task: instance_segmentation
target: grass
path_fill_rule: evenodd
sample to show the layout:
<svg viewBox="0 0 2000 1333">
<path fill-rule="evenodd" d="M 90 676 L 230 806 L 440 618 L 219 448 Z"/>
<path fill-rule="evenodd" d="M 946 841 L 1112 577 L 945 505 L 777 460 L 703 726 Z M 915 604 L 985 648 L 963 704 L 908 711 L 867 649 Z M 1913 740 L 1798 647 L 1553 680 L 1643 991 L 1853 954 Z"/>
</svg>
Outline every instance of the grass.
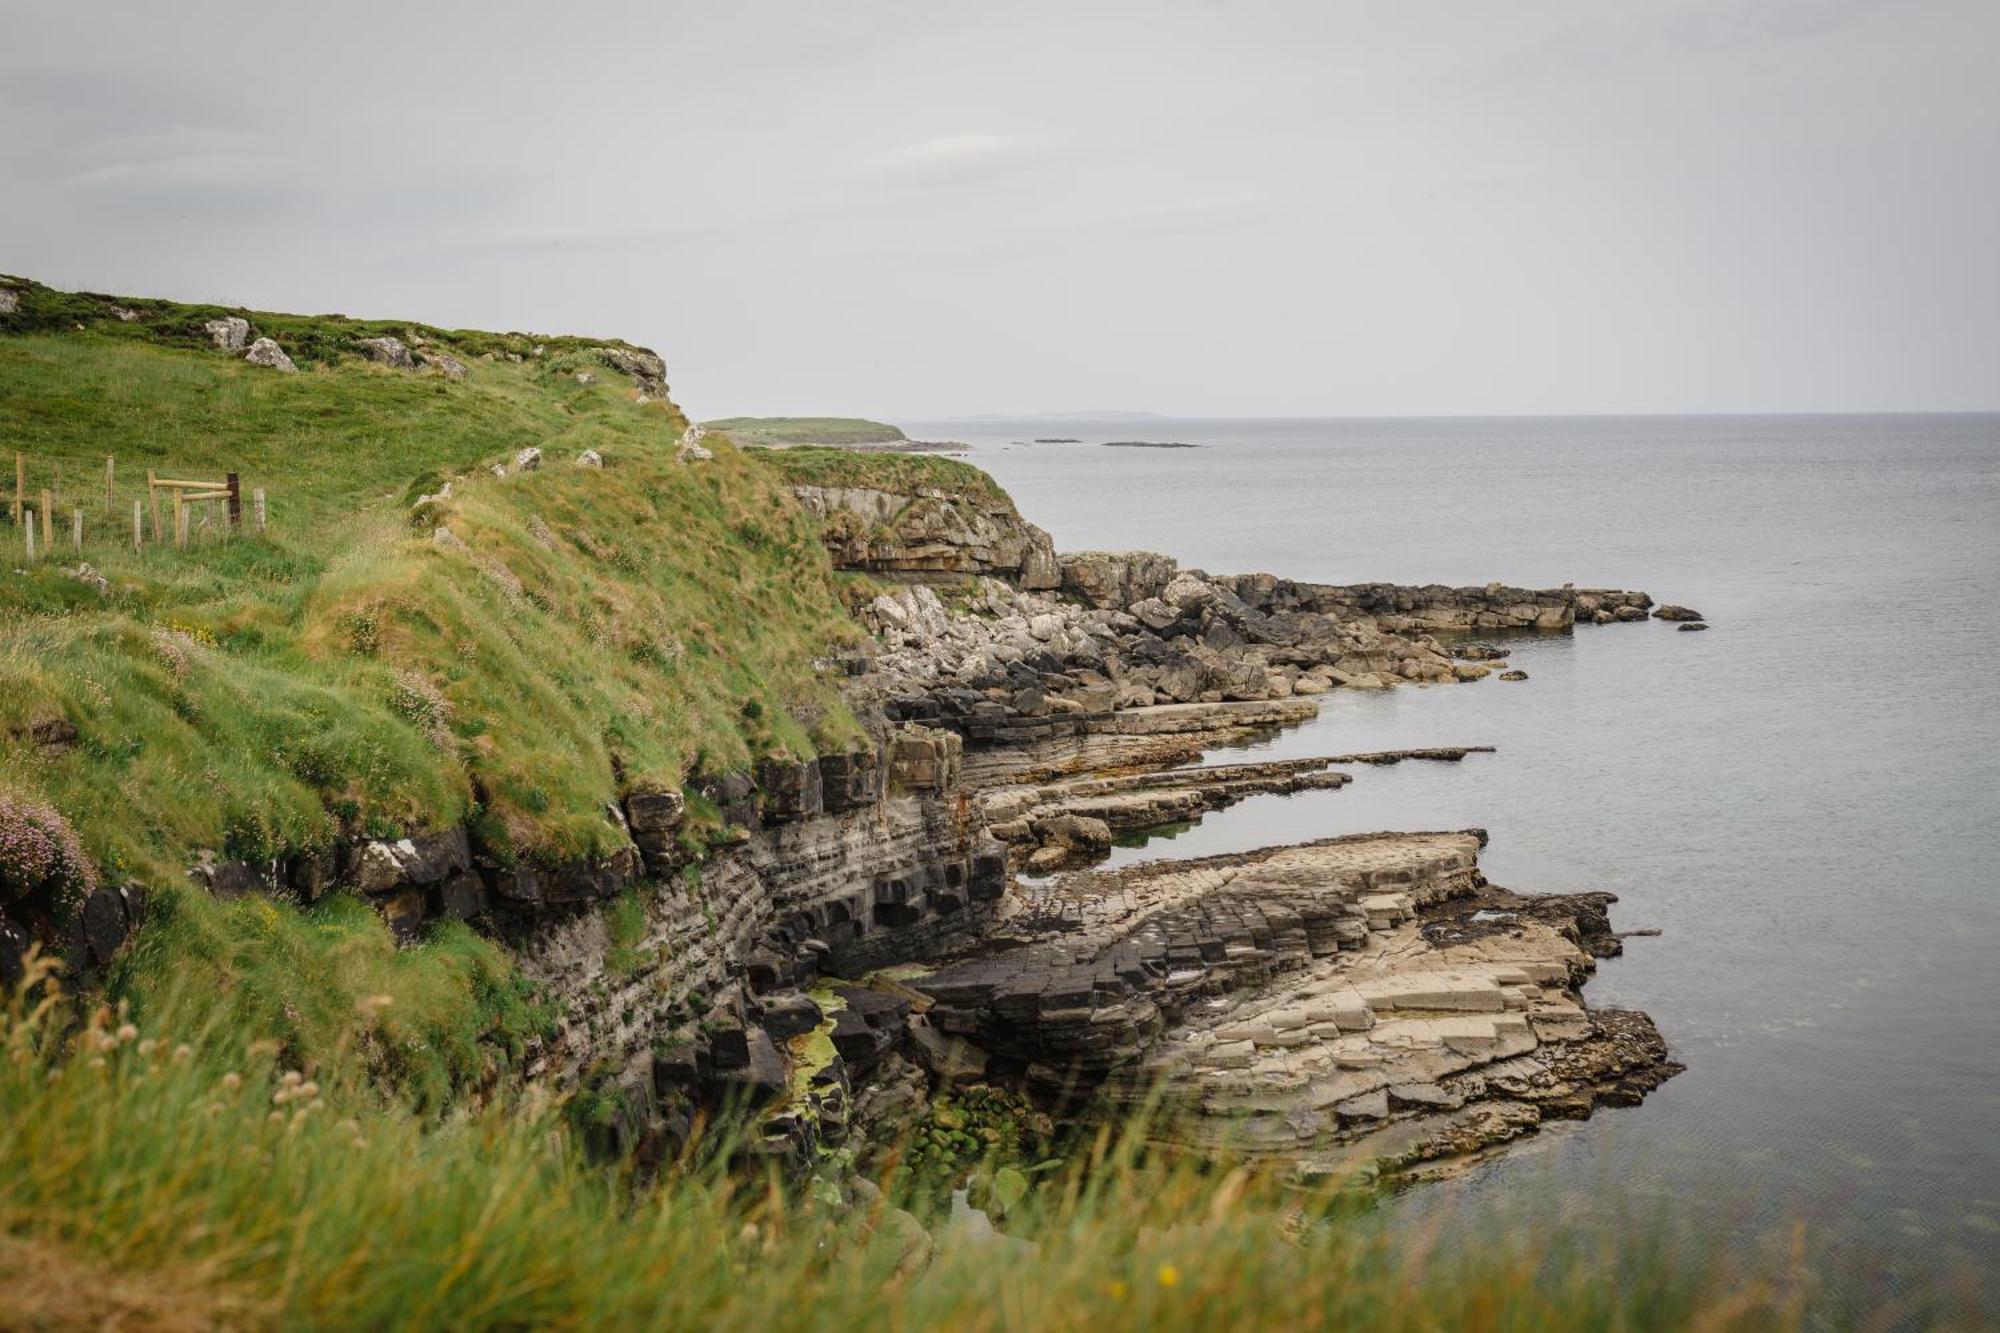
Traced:
<svg viewBox="0 0 2000 1333">
<path fill-rule="evenodd" d="M 987 1243 L 928 1219 L 939 1240 L 928 1263 L 907 1225 L 827 1178 L 791 1190 L 775 1179 L 689 1164 L 652 1185 L 581 1162 L 559 1120 L 509 1102 L 435 1124 L 375 1097 L 340 1058 L 303 1070 L 192 995 L 174 999 L 148 1018 L 101 1011 L 79 1026 L 21 993 L 0 1019 L 0 1273 L 12 1326 L 68 1326 L 114 1313 L 136 1326 L 389 1328 L 658 1327 L 1047 1329 L 1084 1327 L 1606 1330 L 1804 1328 L 1832 1311 L 1819 1262 L 1794 1235 L 1734 1254 L 1643 1218 L 1615 1234 L 1577 1232 L 1545 1219 L 1458 1245 L 1438 1226 L 1396 1226 L 1339 1193 L 1298 1193 L 1245 1170 L 1148 1161 L 1137 1136 L 1099 1135 L 1053 1170 L 985 1188 L 982 1195 L 1020 1245 Z M 382 1015 L 363 1007 L 349 1017 L 342 1053 L 367 1043 Z M 1901 1311 L 1916 1321 L 1952 1319 L 1951 1305 Z M 66 1293 L 65 1275 L 90 1289 Z"/>
<path fill-rule="evenodd" d="M 639 403 L 609 375 L 589 386 L 539 364 L 479 363 L 462 383 L 348 363 L 287 377 L 214 353 L 89 332 L 0 337 L 0 435 L 29 457 L 29 493 L 59 485 L 58 514 L 80 504 L 94 534 L 83 555 L 109 582 L 108 595 L 69 574 L 69 554 L 0 575 L 0 659 L 12 687 L 0 704 L 0 782 L 46 794 L 110 872 L 176 881 L 200 848 L 252 858 L 313 852 L 341 834 L 421 830 L 469 819 L 500 855 L 554 860 L 606 850 L 621 837 L 603 808 L 634 784 L 676 787 L 694 767 L 741 767 L 763 752 L 802 755 L 852 741 L 855 728 L 813 660 L 852 634 L 811 526 L 768 470 L 728 447 L 697 468 L 673 460 L 682 420 L 668 403 Z M 270 538 L 131 552 L 128 514 L 147 470 L 200 477 L 233 470 L 271 495 Z M 77 727 L 79 743 L 54 755 L 33 742 L 34 726 L 55 719 Z M 544 451 L 541 469 L 500 479 L 486 471 L 530 444 Z M 106 520 L 102 478 L 104 456 L 116 455 L 119 484 Z M 414 515 L 409 501 L 449 479 L 452 495 Z M 602 470 L 571 465 L 585 448 L 606 459 Z M 457 542 L 432 541 L 434 525 L 448 525 Z"/>
<path fill-rule="evenodd" d="M 759 460 L 795 484 L 842 487 L 867 487 L 906 494 L 928 491 L 976 499 L 1010 513 L 1015 511 L 1011 498 L 986 472 L 961 461 L 936 455 L 867 453 L 831 448 L 798 447 L 758 452 Z"/>
<path fill-rule="evenodd" d="M 857 418 L 825 417 L 735 417 L 703 423 L 710 429 L 725 432 L 739 444 L 755 446 L 821 445 L 844 446 L 903 442 L 907 438 L 902 430 L 892 424 Z"/>
</svg>

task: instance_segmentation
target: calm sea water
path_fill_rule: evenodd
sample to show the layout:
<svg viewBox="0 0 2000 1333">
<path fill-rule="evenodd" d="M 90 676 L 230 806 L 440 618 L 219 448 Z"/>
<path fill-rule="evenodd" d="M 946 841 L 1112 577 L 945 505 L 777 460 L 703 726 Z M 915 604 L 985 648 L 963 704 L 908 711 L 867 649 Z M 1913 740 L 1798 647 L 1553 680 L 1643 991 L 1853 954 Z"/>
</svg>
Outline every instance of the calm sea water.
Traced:
<svg viewBox="0 0 2000 1333">
<path fill-rule="evenodd" d="M 1801 1221 L 1865 1281 L 1894 1289 L 1913 1271 L 2000 1268 L 2000 416 L 902 423 L 917 438 L 962 440 L 1062 549 L 1151 548 L 1214 572 L 1270 571 L 1308 580 L 1629 586 L 1700 609 L 1714 628 L 1690 635 L 1654 621 L 1519 643 L 1513 660 L 1531 680 L 1325 696 L 1320 720 L 1257 748 L 1275 756 L 1442 744 L 1496 744 L 1463 764 L 1364 769 L 1346 790 L 1253 800 L 1120 858 L 1199 855 L 1368 829 L 1489 828 L 1488 876 L 1521 891 L 1611 889 L 1618 929 L 1659 928 L 1600 969 L 1590 999 L 1649 1011 L 1689 1069 L 1640 1106 L 1558 1129 L 1443 1191 L 1476 1211 L 1527 1194 L 1579 1210 L 1691 1212 L 1709 1234 L 1748 1237 Z M 1198 450 L 1110 449 L 1095 441 L 1136 438 L 1197 443 Z M 1078 436 L 1084 444 L 1022 444 L 1036 436 Z"/>
</svg>

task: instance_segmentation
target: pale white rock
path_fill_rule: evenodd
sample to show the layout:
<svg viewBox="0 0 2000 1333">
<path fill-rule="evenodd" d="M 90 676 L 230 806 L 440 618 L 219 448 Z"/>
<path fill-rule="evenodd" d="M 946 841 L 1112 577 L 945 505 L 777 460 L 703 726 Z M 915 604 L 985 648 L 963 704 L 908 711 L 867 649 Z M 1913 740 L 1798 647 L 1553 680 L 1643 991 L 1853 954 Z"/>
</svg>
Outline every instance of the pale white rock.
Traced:
<svg viewBox="0 0 2000 1333">
<path fill-rule="evenodd" d="M 275 341 L 267 337 L 260 337 L 252 343 L 244 353 L 244 359 L 247 363 L 271 368 L 284 373 L 296 373 L 297 368 L 292 360 Z"/>
<path fill-rule="evenodd" d="M 230 316 L 209 321 L 203 325 L 215 347 L 221 350 L 234 352 L 243 350 L 248 339 L 249 327 L 248 321 L 240 317 Z"/>
</svg>

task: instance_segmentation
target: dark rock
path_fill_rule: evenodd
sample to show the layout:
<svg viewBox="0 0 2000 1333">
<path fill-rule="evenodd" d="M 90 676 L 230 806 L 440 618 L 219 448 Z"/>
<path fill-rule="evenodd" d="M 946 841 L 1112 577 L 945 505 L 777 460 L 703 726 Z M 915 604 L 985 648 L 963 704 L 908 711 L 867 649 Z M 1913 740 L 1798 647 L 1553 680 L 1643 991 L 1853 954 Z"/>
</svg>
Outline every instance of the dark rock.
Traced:
<svg viewBox="0 0 2000 1333">
<path fill-rule="evenodd" d="M 441 883 L 427 889 L 427 909 L 431 916 L 459 920 L 468 920 L 487 910 L 489 902 L 484 880 L 472 870 L 462 870 L 455 873 Z"/>
<path fill-rule="evenodd" d="M 761 1028 L 750 1028 L 746 1035 L 744 1063 L 740 1066 L 720 1074 L 719 1081 L 745 1098 L 750 1106 L 761 1105 L 782 1094 L 788 1085 L 788 1072 L 786 1063 L 769 1034 Z"/>
<path fill-rule="evenodd" d="M 1654 617 L 1663 621 L 1678 622 L 1697 622 L 1706 619 L 1700 613 L 1684 606 L 1668 604 L 1659 607 L 1653 611 Z"/>
<path fill-rule="evenodd" d="M 761 1021 L 764 1028 L 774 1039 L 783 1040 L 811 1031 L 819 1025 L 823 1017 L 820 1007 L 809 996 L 794 992 L 763 997 L 761 1001 Z"/>
<path fill-rule="evenodd" d="M 100 971 L 108 967 L 117 951 L 128 937 L 134 923 L 130 900 L 123 888 L 101 887 L 87 898 L 80 913 L 83 939 L 90 963 Z M 4 943 L 0 943 L 0 951 L 4 951 Z"/>
<path fill-rule="evenodd" d="M 1698 632 L 1705 631 L 1710 628 L 1706 623 L 1699 621 L 1680 623 L 1677 627 L 1680 632 Z"/>
<path fill-rule="evenodd" d="M 624 806 L 628 825 L 634 833 L 672 833 L 677 831 L 685 815 L 685 798 L 680 792 L 649 791 L 632 793 L 626 797 Z"/>
<path fill-rule="evenodd" d="M 763 795 L 763 817 L 774 823 L 795 822 L 821 813 L 823 805 L 819 768 L 815 761 L 768 758 L 757 762 L 756 781 Z"/>
</svg>

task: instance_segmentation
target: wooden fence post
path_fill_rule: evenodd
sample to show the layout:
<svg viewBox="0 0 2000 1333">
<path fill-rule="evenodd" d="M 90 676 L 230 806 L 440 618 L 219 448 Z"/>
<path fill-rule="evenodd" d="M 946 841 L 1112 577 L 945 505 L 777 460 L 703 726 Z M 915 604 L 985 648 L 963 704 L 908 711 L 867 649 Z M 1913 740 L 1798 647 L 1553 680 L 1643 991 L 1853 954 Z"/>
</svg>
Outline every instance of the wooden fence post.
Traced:
<svg viewBox="0 0 2000 1333">
<path fill-rule="evenodd" d="M 135 497 L 132 508 L 132 542 L 135 553 L 141 550 L 142 546 L 143 520 L 143 502 Z"/>
<path fill-rule="evenodd" d="M 74 551 L 80 555 L 83 545 L 83 534 L 84 526 L 83 513 L 80 506 L 75 506 L 73 510 L 72 537 Z"/>
<path fill-rule="evenodd" d="M 234 471 L 226 473 L 228 524 L 230 529 L 240 528 L 242 515 L 241 494 L 239 475 Z"/>
<path fill-rule="evenodd" d="M 188 514 L 180 491 L 176 489 L 173 493 L 173 505 L 175 544 L 177 549 L 184 549 L 187 543 L 188 529 Z"/>
<path fill-rule="evenodd" d="M 256 488 L 253 493 L 254 517 L 256 530 L 259 535 L 265 534 L 267 525 L 267 515 L 266 494 L 263 488 Z"/>
<path fill-rule="evenodd" d="M 108 519 L 115 513 L 115 457 L 107 454 L 105 466 L 105 514 Z"/>
<path fill-rule="evenodd" d="M 23 522 L 26 550 L 26 561 L 32 565 L 36 557 L 35 524 L 35 514 L 31 511 L 24 511 Z"/>
<path fill-rule="evenodd" d="M 53 491 L 45 487 L 40 493 L 40 506 L 39 511 L 42 542 L 46 546 L 53 546 L 54 516 Z"/>
<path fill-rule="evenodd" d="M 150 505 L 153 541 L 156 545 L 165 543 L 165 535 L 162 530 L 160 504 L 155 472 L 150 468 L 147 473 L 148 500 Z"/>
<path fill-rule="evenodd" d="M 17 450 L 16 459 L 16 488 L 13 506 L 13 518 L 17 525 L 22 523 L 25 510 L 25 455 Z"/>
</svg>

